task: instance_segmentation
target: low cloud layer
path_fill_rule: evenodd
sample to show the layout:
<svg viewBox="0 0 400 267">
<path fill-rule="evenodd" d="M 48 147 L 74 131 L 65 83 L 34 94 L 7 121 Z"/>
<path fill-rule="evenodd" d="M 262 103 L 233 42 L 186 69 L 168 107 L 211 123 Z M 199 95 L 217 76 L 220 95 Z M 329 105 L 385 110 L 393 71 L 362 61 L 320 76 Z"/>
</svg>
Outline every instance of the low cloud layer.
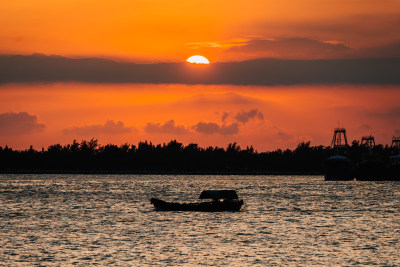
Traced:
<svg viewBox="0 0 400 267">
<path fill-rule="evenodd" d="M 207 66 L 194 66 L 186 63 L 135 64 L 95 58 L 81 59 L 74 59 L 58 56 L 33 55 L 29 56 L 8 56 L 2 55 L 0 59 L 0 83 L 23 82 L 64 82 L 69 81 L 107 83 L 148 83 L 209 84 L 258 85 L 285 85 L 308 84 L 400 84 L 400 58 L 386 58 L 327 60 L 297 60 L 261 59 L 238 62 L 228 62 L 214 63 Z"/>
<path fill-rule="evenodd" d="M 145 131 L 149 133 L 159 133 L 178 134 L 184 134 L 188 133 L 188 131 L 184 126 L 180 125 L 175 125 L 175 124 L 174 120 L 169 120 L 163 124 L 157 123 L 147 123 L 147 125 L 145 127 Z"/>
<path fill-rule="evenodd" d="M 323 42 L 306 38 L 281 38 L 277 39 L 257 39 L 251 40 L 240 46 L 234 46 L 228 49 L 227 52 L 255 55 L 259 57 L 287 58 L 294 59 L 314 59 L 339 58 L 348 57 L 353 52 L 352 49 L 344 44 L 340 43 Z"/>
<path fill-rule="evenodd" d="M 400 119 L 400 107 L 395 107 L 393 108 L 384 108 L 377 110 L 372 110 L 367 112 L 368 115 L 376 117 L 379 117 L 383 119 Z"/>
<path fill-rule="evenodd" d="M 108 134 L 112 135 L 117 134 L 122 134 L 132 132 L 133 129 L 130 127 L 126 127 L 123 122 L 119 121 L 115 122 L 112 120 L 107 120 L 104 125 L 92 125 L 80 127 L 75 127 L 64 129 L 63 132 L 65 134 L 72 134 L 82 136 L 96 136 L 100 134 Z"/>
<path fill-rule="evenodd" d="M 249 111 L 242 111 L 234 115 L 231 113 L 227 112 L 223 112 L 221 119 L 224 123 L 230 119 L 227 118 L 231 118 L 230 120 L 233 120 L 240 123 L 245 124 L 250 120 L 255 119 L 257 119 L 262 121 L 264 120 L 264 116 L 262 112 L 261 112 L 257 109 L 253 109 Z"/>
<path fill-rule="evenodd" d="M 359 129 L 363 131 L 370 131 L 372 129 L 370 125 L 368 124 L 364 124 L 360 126 Z"/>
<path fill-rule="evenodd" d="M 243 111 L 236 114 L 235 119 L 239 122 L 243 123 L 243 124 L 247 123 L 250 119 L 254 119 L 256 118 L 260 120 L 264 120 L 264 116 L 258 109 L 254 109 L 247 112 Z"/>
<path fill-rule="evenodd" d="M 225 121 L 230 115 L 231 114 L 227 112 L 223 112 L 222 119 L 221 117 L 222 122 L 226 122 Z"/>
<path fill-rule="evenodd" d="M 193 127 L 196 132 L 205 134 L 209 135 L 214 134 L 220 134 L 225 136 L 238 134 L 237 133 L 239 132 L 239 127 L 238 123 L 233 123 L 228 125 L 222 124 L 224 125 L 218 125 L 220 124 L 210 122 L 210 123 L 203 122 L 199 122 L 194 126 Z"/>
<path fill-rule="evenodd" d="M 382 46 L 368 48 L 360 50 L 359 55 L 365 57 L 376 57 L 395 58 L 399 58 L 400 56 L 400 41 L 398 42 Z"/>
<path fill-rule="evenodd" d="M 236 93 L 216 93 L 214 94 L 210 93 L 206 94 L 202 93 L 204 94 L 199 94 L 183 100 L 186 103 L 198 105 L 225 105 L 229 104 L 240 105 L 253 105 L 261 102 L 259 99 L 243 95 Z M 182 102 L 178 104 L 183 104 Z"/>
<path fill-rule="evenodd" d="M 36 115 L 31 115 L 26 112 L 21 112 L 17 113 L 12 112 L 8 113 L 4 113 L 0 114 L 0 136 L 4 136 L 23 135 L 31 134 L 36 132 L 40 132 L 44 130 L 45 126 L 44 124 L 38 123 Z"/>
</svg>

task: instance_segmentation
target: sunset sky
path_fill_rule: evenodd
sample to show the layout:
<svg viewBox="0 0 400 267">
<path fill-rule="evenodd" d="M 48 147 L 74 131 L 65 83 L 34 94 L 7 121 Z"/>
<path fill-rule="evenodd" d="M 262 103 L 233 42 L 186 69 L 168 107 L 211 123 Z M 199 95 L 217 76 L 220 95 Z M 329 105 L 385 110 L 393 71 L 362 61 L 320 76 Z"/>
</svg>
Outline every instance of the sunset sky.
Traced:
<svg viewBox="0 0 400 267">
<path fill-rule="evenodd" d="M 0 116 L 0 145 L 24 150 L 31 145 L 38 149 L 57 143 L 65 144 L 77 140 L 97 138 L 101 144 L 134 144 L 145 139 L 159 144 L 175 139 L 186 144 L 193 142 L 203 146 L 224 146 L 234 141 L 243 147 L 252 145 L 260 151 L 282 148 L 295 148 L 300 141 L 311 141 L 311 145 L 330 145 L 334 127 L 342 126 L 347 128 L 349 140 L 360 140 L 363 135 L 374 134 L 377 143 L 390 144 L 392 136 L 400 133 L 400 0 L 325 0 L 179 1 L 144 0 L 84 1 L 17 0 L 0 2 Z M 209 65 L 188 64 L 184 61 L 192 55 L 202 55 L 211 61 Z"/>
</svg>

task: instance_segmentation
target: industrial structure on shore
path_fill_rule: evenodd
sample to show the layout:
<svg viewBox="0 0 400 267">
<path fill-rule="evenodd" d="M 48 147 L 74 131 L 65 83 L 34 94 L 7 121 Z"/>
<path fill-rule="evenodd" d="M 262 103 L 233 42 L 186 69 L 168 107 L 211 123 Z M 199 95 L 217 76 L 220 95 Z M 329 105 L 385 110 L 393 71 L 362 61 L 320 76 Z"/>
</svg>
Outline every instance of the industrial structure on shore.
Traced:
<svg viewBox="0 0 400 267">
<path fill-rule="evenodd" d="M 356 153 L 352 153 L 351 148 L 347 141 L 347 137 L 345 128 L 335 128 L 331 146 L 334 151 L 334 155 L 329 157 L 325 162 L 325 180 L 347 180 L 376 181 L 391 180 L 400 181 L 400 136 L 393 136 L 390 151 L 391 151 L 391 155 L 382 154 L 377 147 L 374 136 L 371 135 L 362 137 L 359 144 L 360 148 Z M 354 143 L 358 145 L 358 140 Z"/>
</svg>

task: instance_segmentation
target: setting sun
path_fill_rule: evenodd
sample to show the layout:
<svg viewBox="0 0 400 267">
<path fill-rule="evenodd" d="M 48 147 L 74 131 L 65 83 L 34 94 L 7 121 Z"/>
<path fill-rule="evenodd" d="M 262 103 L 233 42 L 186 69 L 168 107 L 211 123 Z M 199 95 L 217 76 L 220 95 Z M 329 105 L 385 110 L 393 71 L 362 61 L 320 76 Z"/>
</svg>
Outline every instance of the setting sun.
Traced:
<svg viewBox="0 0 400 267">
<path fill-rule="evenodd" d="M 202 56 L 198 55 L 194 55 L 194 56 L 189 57 L 186 61 L 190 63 L 201 64 L 210 64 L 209 60 L 206 58 Z"/>
</svg>

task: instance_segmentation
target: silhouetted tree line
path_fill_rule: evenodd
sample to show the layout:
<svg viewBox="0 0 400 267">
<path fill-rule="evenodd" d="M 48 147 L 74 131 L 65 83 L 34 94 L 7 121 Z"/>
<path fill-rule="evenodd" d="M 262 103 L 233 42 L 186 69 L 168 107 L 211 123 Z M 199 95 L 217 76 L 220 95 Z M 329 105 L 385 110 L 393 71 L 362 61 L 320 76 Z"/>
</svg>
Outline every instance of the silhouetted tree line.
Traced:
<svg viewBox="0 0 400 267">
<path fill-rule="evenodd" d="M 256 152 L 252 146 L 243 149 L 236 143 L 231 143 L 225 148 L 211 146 L 206 148 L 199 147 L 198 144 L 191 143 L 186 146 L 175 140 L 162 144 L 155 145 L 148 141 L 140 142 L 136 145 L 125 144 L 118 146 L 111 144 L 101 146 L 95 138 L 89 141 L 85 140 L 78 142 L 74 140 L 72 144 L 65 145 L 55 144 L 39 151 L 35 150 L 32 146 L 26 150 L 14 150 L 8 147 L 0 147 L 0 172 L 42 172 L 105 173 L 211 173 L 232 174 L 236 173 L 251 174 L 262 173 L 266 174 L 285 173 L 301 174 L 310 173 L 323 173 L 325 159 L 339 152 L 329 147 L 321 146 L 311 146 L 309 142 L 302 142 L 293 150 L 278 150 L 267 152 Z M 341 152 L 354 162 L 359 161 L 365 155 L 369 153 L 377 154 L 385 161 L 395 152 L 388 146 L 378 145 L 371 151 L 357 141 L 353 141 L 352 145 Z"/>
</svg>

